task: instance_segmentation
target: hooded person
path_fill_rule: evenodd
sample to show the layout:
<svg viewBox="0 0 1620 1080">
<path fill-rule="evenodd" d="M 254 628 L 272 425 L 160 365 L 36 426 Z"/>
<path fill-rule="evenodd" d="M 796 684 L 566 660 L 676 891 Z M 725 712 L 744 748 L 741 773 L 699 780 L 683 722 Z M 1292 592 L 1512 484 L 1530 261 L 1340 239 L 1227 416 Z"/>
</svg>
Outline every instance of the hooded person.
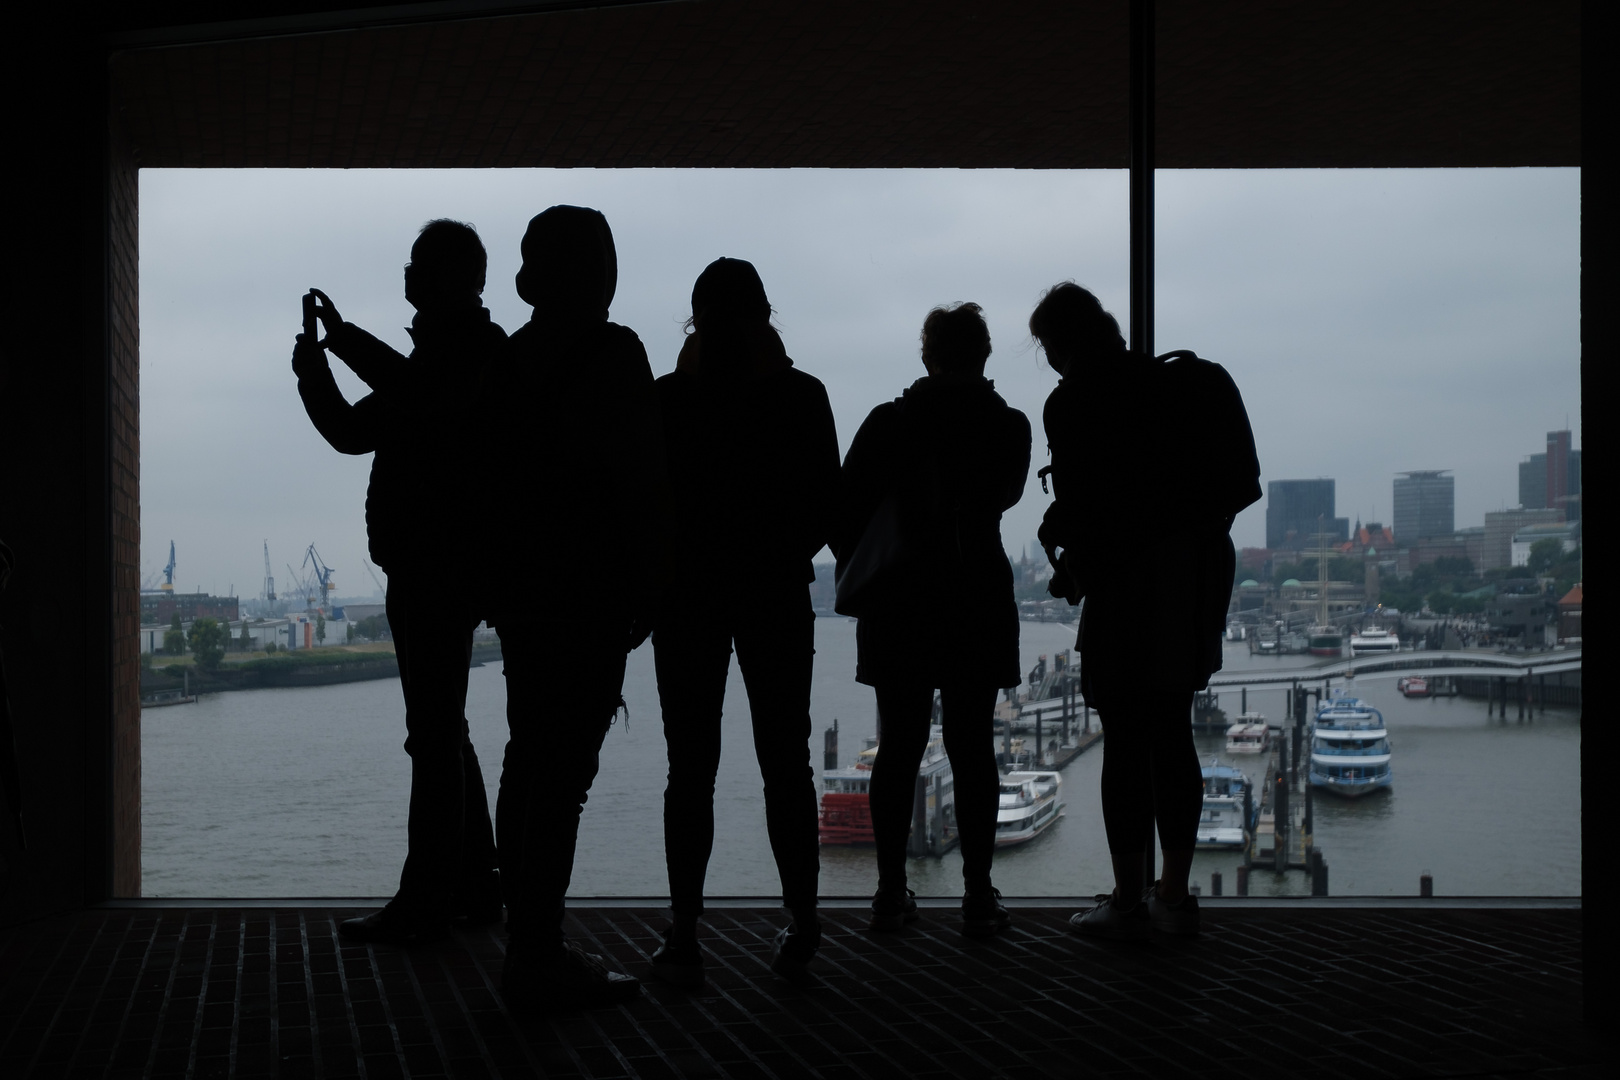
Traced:
<svg viewBox="0 0 1620 1080">
<path fill-rule="evenodd" d="M 839 465 L 837 438 L 826 390 L 816 378 L 795 367 L 771 321 L 772 310 L 756 268 L 744 260 L 722 258 L 710 264 L 693 285 L 691 333 L 672 372 L 657 380 L 676 515 L 672 542 L 683 573 L 657 617 L 653 640 L 669 767 L 663 827 L 674 921 L 651 963 L 656 978 L 688 987 L 704 980 L 697 930 L 714 833 L 713 793 L 721 750 L 721 717 L 731 653 L 734 649 L 747 688 L 756 754 L 763 774 L 766 823 L 791 923 L 777 935 L 772 968 L 786 978 L 799 979 L 820 945 L 816 903 L 819 871 L 817 791 L 808 748 L 815 616 L 809 598 L 814 556 L 826 545 Z M 736 573 L 737 543 L 748 544 L 749 571 Z"/>
<path fill-rule="evenodd" d="M 1011 917 L 991 879 L 1001 785 L 992 738 L 997 693 L 1020 682 L 1019 623 L 1013 575 L 1000 532 L 1001 515 L 1020 500 L 1027 479 L 1032 439 L 1029 419 L 1006 403 L 983 373 L 992 350 L 989 331 L 978 304 L 966 303 L 931 310 L 923 324 L 921 358 L 926 371 L 898 399 L 875 406 L 854 437 L 843 465 L 836 540 L 842 613 L 857 616 L 857 681 L 874 687 L 883 729 L 883 746 L 872 771 L 869 800 L 880 876 L 869 927 L 878 931 L 896 930 L 919 916 L 907 882 L 906 862 L 918 769 L 929 742 L 937 688 L 943 741 L 954 775 L 955 820 L 963 859 L 962 931 L 970 936 L 990 936 L 1007 925 Z M 887 541 L 883 507 L 892 508 L 899 555 L 860 591 L 851 580 L 865 545 Z M 933 648 L 919 649 L 917 627 L 927 626 Z M 946 666 L 937 662 L 941 650 L 951 658 Z"/>
<path fill-rule="evenodd" d="M 603 739 L 620 707 L 627 653 L 643 640 L 667 563 L 662 554 L 667 500 L 663 442 L 652 375 L 643 346 L 634 331 L 607 320 L 618 274 L 613 238 L 605 217 L 594 209 L 556 205 L 532 219 L 524 237 L 516 290 L 533 309 L 532 319 L 512 335 L 487 397 L 487 428 L 495 458 L 482 498 L 491 526 L 481 592 L 503 647 L 509 733 L 497 803 L 496 828 L 510 939 L 502 983 L 507 994 L 537 998 L 543 1005 L 577 1007 L 616 1002 L 639 993 L 639 983 L 565 939 L 562 924 L 581 814 L 598 767 Z M 586 538 L 601 575 L 574 572 Z M 521 595 L 497 577 L 527 567 Z"/>
<path fill-rule="evenodd" d="M 370 556 L 388 574 L 387 617 L 400 669 L 411 770 L 407 855 L 397 894 L 382 910 L 342 921 L 338 930 L 350 939 L 401 944 L 444 935 L 453 921 L 498 922 L 501 908 L 494 840 L 481 768 L 471 742 L 464 713 L 473 630 L 481 617 L 468 595 L 443 589 L 440 565 L 445 547 L 465 534 L 473 507 L 464 499 L 471 470 L 471 429 L 486 380 L 505 347 L 506 335 L 482 305 L 487 256 L 475 230 L 464 223 L 441 219 L 426 223 L 412 247 L 404 279 L 406 299 L 418 310 L 408 331 L 415 345 L 408 358 L 340 316 L 328 296 L 316 289 L 306 296 L 306 327 L 293 356 L 299 392 L 316 430 L 340 453 L 373 455 L 365 509 Z M 343 397 L 328 366 L 325 351 L 335 354 L 368 384 L 372 391 L 352 405 Z M 328 334 L 321 342 L 312 335 L 317 320 Z"/>
</svg>

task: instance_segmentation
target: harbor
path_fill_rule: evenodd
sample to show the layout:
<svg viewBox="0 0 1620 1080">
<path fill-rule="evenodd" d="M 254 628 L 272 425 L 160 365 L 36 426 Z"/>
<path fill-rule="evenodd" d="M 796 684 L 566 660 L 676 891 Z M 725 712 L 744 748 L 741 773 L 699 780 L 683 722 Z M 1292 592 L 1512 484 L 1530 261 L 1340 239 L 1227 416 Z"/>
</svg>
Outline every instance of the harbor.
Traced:
<svg viewBox="0 0 1620 1080">
<path fill-rule="evenodd" d="M 206 694 L 193 706 L 149 710 L 143 719 L 143 895 L 255 896 L 271 887 L 300 895 L 371 896 L 392 894 L 405 848 L 403 808 L 410 778 L 398 681 L 387 679 L 342 685 Z M 1405 698 L 1389 678 L 1357 677 L 1358 691 L 1381 709 L 1396 747 L 1398 777 L 1389 790 L 1355 800 L 1311 796 L 1313 844 L 1329 856 L 1332 895 L 1415 896 L 1426 872 L 1437 895 L 1576 895 L 1580 893 L 1580 791 L 1566 779 L 1580 773 L 1580 712 L 1551 702 L 1522 718 L 1467 695 Z M 650 648 L 631 655 L 624 692 L 630 713 L 611 729 L 582 823 L 573 894 L 580 896 L 665 896 L 661 817 L 666 751 Z M 1104 747 L 1096 743 L 1061 768 L 1064 815 L 1030 841 L 997 849 L 995 881 L 1007 896 L 1076 896 L 1107 890 L 1112 876 L 1097 794 Z M 726 689 L 722 762 L 715 795 L 719 836 L 707 881 L 710 896 L 760 896 L 779 887 L 765 829 L 745 689 L 735 677 Z M 854 681 L 854 625 L 842 619 L 819 619 L 810 741 L 814 764 L 824 766 L 824 730 L 838 717 L 840 766 L 849 767 L 876 729 L 872 693 Z M 1334 663 L 1312 668 L 1309 660 L 1250 657 L 1242 642 L 1229 643 L 1215 698 L 1225 713 L 1260 712 L 1273 727 L 1283 727 L 1293 683 L 1343 682 Z M 504 681 L 496 664 L 470 673 L 467 715 L 492 805 L 506 733 Z M 876 878 L 871 847 L 823 845 L 821 891 L 825 896 L 870 897 Z M 910 886 L 923 896 L 960 896 L 961 852 L 910 859 Z M 1208 896 L 1218 873 L 1226 896 L 1235 894 L 1244 852 L 1218 849 L 1197 852 L 1192 877 Z M 1023 623 L 1023 669 L 1073 647 L 1073 628 L 1059 623 Z M 1263 789 L 1269 755 L 1228 755 L 1224 728 L 1193 735 L 1202 764 L 1218 756 Z M 1308 896 L 1312 882 L 1304 871 L 1250 868 L 1250 896 Z M 1298 792 L 1292 807 L 1303 814 L 1305 795 Z"/>
</svg>

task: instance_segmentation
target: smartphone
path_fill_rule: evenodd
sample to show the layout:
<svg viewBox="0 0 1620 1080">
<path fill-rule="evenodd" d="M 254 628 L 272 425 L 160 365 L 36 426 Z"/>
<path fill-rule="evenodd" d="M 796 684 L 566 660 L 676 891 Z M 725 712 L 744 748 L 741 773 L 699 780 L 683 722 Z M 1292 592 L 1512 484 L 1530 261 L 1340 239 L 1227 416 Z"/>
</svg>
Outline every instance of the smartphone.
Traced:
<svg viewBox="0 0 1620 1080">
<path fill-rule="evenodd" d="M 302 300 L 303 333 L 311 343 L 318 341 L 316 309 L 316 299 L 312 291 L 303 295 Z"/>
</svg>

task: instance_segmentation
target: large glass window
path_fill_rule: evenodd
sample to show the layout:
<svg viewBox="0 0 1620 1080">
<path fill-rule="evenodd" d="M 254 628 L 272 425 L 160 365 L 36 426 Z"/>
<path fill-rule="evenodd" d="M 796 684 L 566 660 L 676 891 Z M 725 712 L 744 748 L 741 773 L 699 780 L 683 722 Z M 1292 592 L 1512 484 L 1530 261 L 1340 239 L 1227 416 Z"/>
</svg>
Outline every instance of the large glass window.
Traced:
<svg viewBox="0 0 1620 1080">
<path fill-rule="evenodd" d="M 695 275 L 720 254 L 758 265 L 794 362 L 826 383 L 844 448 L 868 410 L 921 376 L 916 334 L 932 305 L 967 299 L 984 305 L 995 349 L 987 374 L 1036 428 L 1036 467 L 1044 462 L 1040 407 L 1056 378 L 1029 340 L 1025 320 L 1044 287 L 1069 278 L 1090 287 L 1126 322 L 1126 175 L 1020 171 L 143 171 L 140 178 L 143 584 L 151 591 L 143 727 L 143 892 L 147 895 L 391 895 L 404 854 L 408 771 L 398 679 L 374 678 L 393 648 L 377 618 L 385 576 L 367 563 L 363 508 L 369 461 L 332 452 L 304 417 L 288 362 L 304 289 L 323 288 L 349 320 L 408 350 L 400 269 L 421 223 L 441 216 L 474 222 L 490 254 L 486 304 L 509 331 L 530 315 L 511 287 L 525 221 L 555 202 L 598 206 L 614 226 L 621 272 L 612 317 L 640 333 L 657 375 L 673 369 Z M 1338 515 L 1363 526 L 1392 525 L 1397 473 L 1450 469 L 1458 534 L 1519 503 L 1521 461 L 1546 449 L 1547 432 L 1574 431 L 1563 455 L 1580 449 L 1577 170 L 1160 173 L 1157 342 L 1223 362 L 1244 391 L 1266 481 L 1334 477 Z M 1332 864 L 1335 893 L 1412 892 L 1423 870 L 1452 893 L 1579 893 L 1578 710 L 1555 706 L 1524 724 L 1488 718 L 1481 697 L 1402 698 L 1385 679 L 1359 687 L 1387 715 L 1395 766 L 1390 790 L 1347 802 L 1318 801 L 1316 838 Z M 663 895 L 664 740 L 649 646 L 631 656 L 624 717 L 610 734 L 583 821 L 576 895 Z M 1110 876 L 1096 790 L 1103 749 L 1096 745 L 1062 769 L 1064 817 L 1030 841 L 998 851 L 996 882 L 1008 895 L 1073 895 L 1105 890 Z M 708 877 L 711 895 L 776 893 L 742 684 L 733 668 L 716 810 L 723 834 Z M 872 692 L 854 682 L 854 624 L 832 616 L 818 620 L 812 761 L 822 766 L 822 729 L 838 719 L 840 766 L 851 766 L 875 728 Z M 182 640 L 202 617 L 231 622 L 224 672 L 276 659 L 267 646 L 346 680 L 238 691 L 165 633 L 178 613 Z M 504 737 L 504 685 L 492 643 L 481 643 L 466 710 L 493 794 Z M 1138 577 L 1176 573 L 1141 561 L 1139 539 L 1176 531 L 1176 512 L 1145 495 L 1141 506 L 1097 508 L 1117 546 L 1117 573 Z M 1028 597 L 1041 597 L 1035 531 L 1047 501 L 1032 472 L 1023 500 L 1004 517 L 1003 536 Z M 1462 595 L 1494 583 L 1483 566 L 1446 572 L 1383 569 L 1386 596 Z M 519 595 L 552 573 L 607 577 L 589 521 L 577 521 L 569 566 L 502 566 L 504 585 Z M 876 883 L 870 848 L 824 845 L 822 892 L 864 896 Z M 1025 670 L 1073 645 L 1072 623 L 1023 622 Z M 918 892 L 956 893 L 961 861 L 954 853 L 913 866 Z M 1322 661 L 1261 653 L 1236 640 L 1227 649 L 1228 673 Z M 1286 593 L 1278 574 L 1310 553 L 1267 552 L 1250 591 Z M 462 549 L 444 551 L 443 588 L 460 589 L 481 537 L 470 528 Z M 1239 548 L 1266 548 L 1266 500 L 1241 515 L 1232 534 Z M 1502 858 L 1503 831 L 1540 854 L 1532 876 Z M 1274 725 L 1284 721 L 1280 691 L 1253 689 L 1246 703 Z M 1236 854 L 1200 854 L 1194 881 L 1235 869 Z M 919 624 L 915 648 L 949 666 L 949 653 Z M 750 538 L 737 536 L 734 573 L 750 574 Z M 1204 758 L 1224 754 L 1223 736 L 1198 736 Z M 1155 611 L 1132 631 L 1151 649 Z M 1238 692 L 1226 689 L 1219 704 L 1236 718 Z M 362 385 L 333 364 L 351 400 Z M 264 595 L 267 558 L 278 599 Z M 161 704 L 201 689 L 195 704 Z"/>
</svg>

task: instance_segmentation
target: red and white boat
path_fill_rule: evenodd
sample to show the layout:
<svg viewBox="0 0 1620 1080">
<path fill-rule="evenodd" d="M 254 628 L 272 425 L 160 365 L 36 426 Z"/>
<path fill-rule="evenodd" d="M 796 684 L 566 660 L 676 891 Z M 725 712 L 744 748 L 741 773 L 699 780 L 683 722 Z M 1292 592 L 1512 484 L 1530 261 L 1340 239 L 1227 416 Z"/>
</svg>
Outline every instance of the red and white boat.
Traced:
<svg viewBox="0 0 1620 1080">
<path fill-rule="evenodd" d="M 1405 697 L 1429 697 L 1431 693 L 1426 677 L 1409 676 L 1398 679 L 1397 688 Z"/>
</svg>

